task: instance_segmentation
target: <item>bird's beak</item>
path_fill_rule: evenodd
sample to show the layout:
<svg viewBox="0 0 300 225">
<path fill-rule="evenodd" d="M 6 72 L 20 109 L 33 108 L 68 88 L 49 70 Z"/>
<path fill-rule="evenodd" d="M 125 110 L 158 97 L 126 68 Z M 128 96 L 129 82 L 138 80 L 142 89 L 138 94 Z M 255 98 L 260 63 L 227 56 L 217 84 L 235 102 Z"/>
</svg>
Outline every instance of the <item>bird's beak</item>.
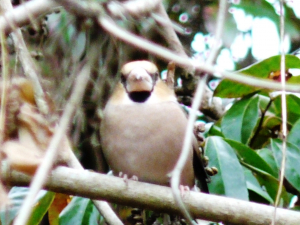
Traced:
<svg viewBox="0 0 300 225">
<path fill-rule="evenodd" d="M 132 92 L 150 92 L 153 90 L 154 82 L 151 76 L 145 69 L 141 68 L 134 68 L 129 74 L 126 81 L 126 88 L 127 92 L 131 93 Z"/>
</svg>

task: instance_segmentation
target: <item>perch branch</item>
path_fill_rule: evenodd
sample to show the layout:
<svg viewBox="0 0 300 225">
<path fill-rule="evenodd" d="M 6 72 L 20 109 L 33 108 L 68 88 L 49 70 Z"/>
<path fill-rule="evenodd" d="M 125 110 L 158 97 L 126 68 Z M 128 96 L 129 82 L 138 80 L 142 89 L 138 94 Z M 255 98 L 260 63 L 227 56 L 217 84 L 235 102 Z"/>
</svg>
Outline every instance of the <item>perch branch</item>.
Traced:
<svg viewBox="0 0 300 225">
<path fill-rule="evenodd" d="M 65 167 L 57 167 L 46 179 L 45 188 L 52 191 L 94 199 L 99 199 L 130 206 L 143 208 L 170 213 L 180 213 L 179 209 L 173 198 L 171 188 L 129 180 L 126 182 L 121 178 L 109 176 L 103 174 L 87 171 L 76 170 Z M 185 195 L 183 200 L 193 217 L 213 221 L 233 224 L 238 225 L 263 225 L 271 223 L 274 207 L 263 204 L 254 203 L 225 197 L 200 193 L 192 191 Z M 1 173 L 4 181 L 12 185 L 23 186 L 27 186 L 30 182 L 31 177 L 15 171 L 8 171 L 7 167 L 2 166 L 0 173 Z M 277 210 L 276 225 L 298 225 L 300 220 L 300 212 L 278 208 Z"/>
</svg>

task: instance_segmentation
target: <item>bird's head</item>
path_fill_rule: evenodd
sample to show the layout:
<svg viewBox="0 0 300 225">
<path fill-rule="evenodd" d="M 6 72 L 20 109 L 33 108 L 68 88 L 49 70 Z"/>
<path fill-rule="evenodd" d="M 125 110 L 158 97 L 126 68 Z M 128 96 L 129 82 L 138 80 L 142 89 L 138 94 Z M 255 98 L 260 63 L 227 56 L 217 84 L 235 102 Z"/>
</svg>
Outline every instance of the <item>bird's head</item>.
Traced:
<svg viewBox="0 0 300 225">
<path fill-rule="evenodd" d="M 138 102 L 144 102 L 151 94 L 158 79 L 159 79 L 159 75 L 158 68 L 152 63 L 148 61 L 134 61 L 126 64 L 122 67 L 121 72 L 121 82 L 123 85 L 131 100 Z"/>
<path fill-rule="evenodd" d="M 174 90 L 169 88 L 160 78 L 158 69 L 154 63 L 147 61 L 134 61 L 125 64 L 121 70 L 121 81 L 116 87 L 110 99 L 110 103 L 113 104 L 150 103 L 149 104 L 168 101 L 177 101 L 175 95 Z"/>
</svg>

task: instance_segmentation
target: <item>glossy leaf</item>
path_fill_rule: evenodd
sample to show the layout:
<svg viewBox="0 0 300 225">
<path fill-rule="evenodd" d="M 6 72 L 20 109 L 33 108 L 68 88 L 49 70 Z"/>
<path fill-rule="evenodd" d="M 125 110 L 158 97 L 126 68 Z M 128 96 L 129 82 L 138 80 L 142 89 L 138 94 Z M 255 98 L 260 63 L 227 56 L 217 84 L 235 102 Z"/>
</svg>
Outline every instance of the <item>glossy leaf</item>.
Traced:
<svg viewBox="0 0 300 225">
<path fill-rule="evenodd" d="M 259 155 L 260 157 L 264 159 L 265 162 L 267 162 L 268 166 L 271 167 L 272 170 L 275 178 L 276 178 L 280 175 L 278 174 L 279 168 L 277 166 L 275 159 L 271 150 L 266 148 L 264 148 L 256 151 Z"/>
<path fill-rule="evenodd" d="M 11 223 L 16 216 L 21 206 L 29 191 L 29 188 L 19 187 L 13 187 L 10 191 L 8 196 L 11 203 L 9 208 L 6 210 L 0 211 L 0 224 L 11 224 Z M 37 222 L 42 218 L 46 209 L 51 203 L 51 198 L 52 192 L 42 191 L 44 190 L 40 191 L 35 201 L 35 207 L 34 207 L 32 216 L 29 224 L 38 224 Z M 40 205 L 41 209 L 38 209 Z M 42 215 L 37 215 L 40 213 Z"/>
<path fill-rule="evenodd" d="M 287 142 L 285 170 L 285 176 L 291 185 L 299 191 L 300 191 L 300 172 L 299 168 L 300 156 L 300 149 L 296 146 L 292 144 Z M 280 168 L 282 157 L 282 141 L 278 139 L 273 139 L 271 142 L 271 146 L 275 159 L 278 168 Z"/>
<path fill-rule="evenodd" d="M 277 28 L 279 35 L 280 23 L 279 18 L 272 4 L 266 1 L 260 1 L 259 4 L 259 10 L 257 10 L 257 4 L 253 4 L 253 2 L 249 1 L 240 1 L 239 4 L 235 5 L 234 4 L 234 8 L 238 8 L 242 9 L 245 13 L 255 17 L 269 18 L 270 20 L 274 22 L 274 24 Z M 291 19 L 292 17 L 289 12 L 288 7 L 285 7 L 284 11 L 285 11 L 286 30 L 288 30 L 290 35 L 294 38 L 298 37 L 299 36 L 297 27 L 294 23 L 293 19 Z"/>
<path fill-rule="evenodd" d="M 0 211 L 0 219 L 2 224 L 11 224 L 11 223 L 17 214 L 24 200 L 28 193 L 28 188 L 18 187 L 14 187 L 10 190 L 9 195 L 9 197 L 11 204 L 8 210 L 6 210 Z"/>
<path fill-rule="evenodd" d="M 60 217 L 60 225 L 71 225 L 75 224 L 82 225 L 91 225 L 98 224 L 99 218 L 100 220 L 100 215 L 99 213 L 92 203 L 93 202 L 89 199 L 80 197 L 74 197 L 67 207 L 61 212 Z"/>
<path fill-rule="evenodd" d="M 207 131 L 207 136 L 219 136 L 224 137 L 224 136 L 221 131 L 221 128 L 215 124 L 213 124 L 210 128 L 208 132 Z"/>
<path fill-rule="evenodd" d="M 268 144 L 269 144 L 271 138 L 277 137 L 279 131 L 282 123 L 281 118 L 274 116 L 265 115 L 262 125 L 260 128 L 256 128 L 258 129 L 258 134 L 254 137 L 251 139 L 250 146 L 254 149 L 258 149 L 262 148 Z"/>
<path fill-rule="evenodd" d="M 288 83 L 295 84 L 299 84 L 300 82 L 300 75 L 296 75 L 298 76 L 292 76 L 288 81 Z"/>
<path fill-rule="evenodd" d="M 288 123 L 291 125 L 295 124 L 296 122 L 300 117 L 300 109 L 299 111 L 300 105 L 300 98 L 297 96 L 293 94 L 289 94 L 286 96 L 287 106 L 287 115 Z M 281 117 L 281 97 L 279 94 L 274 100 L 274 107 L 276 111 L 276 115 L 277 117 Z"/>
<path fill-rule="evenodd" d="M 32 212 L 31 216 L 28 222 L 28 224 L 32 225 L 36 225 L 40 224 L 41 221 L 48 210 L 54 198 L 55 194 L 54 192 L 46 192 L 44 196 L 43 195 L 35 205 Z"/>
<path fill-rule="evenodd" d="M 274 202 L 273 200 L 267 192 L 261 188 L 261 186 L 257 180 L 253 175 L 251 171 L 247 169 L 244 170 L 246 180 L 247 188 L 252 191 L 266 200 L 266 202 L 273 204 Z M 255 201 L 254 199 L 250 199 L 251 201 Z"/>
<path fill-rule="evenodd" d="M 238 83 L 227 79 L 223 79 L 219 84 L 214 92 L 214 96 L 225 98 L 236 98 L 243 97 L 249 94 L 260 90 L 260 88 Z M 239 71 L 241 73 L 250 76 L 267 79 L 271 74 L 273 72 L 280 71 L 280 55 L 274 56 L 254 64 L 246 68 Z M 286 69 L 296 68 L 300 68 L 300 59 L 293 55 L 286 55 Z"/>
<path fill-rule="evenodd" d="M 208 184 L 209 186 L 210 193 L 224 195 L 244 200 L 248 200 L 248 193 L 243 169 L 239 162 L 237 157 L 234 151 L 229 144 L 220 137 L 214 136 L 216 137 L 208 137 L 206 141 L 205 148 L 206 155 L 209 157 L 209 166 L 213 166 L 217 167 L 219 171 L 218 174 L 212 177 L 212 182 Z"/>
<path fill-rule="evenodd" d="M 290 143 L 294 144 L 295 145 L 299 148 L 300 146 L 300 137 L 299 133 L 300 129 L 300 118 L 294 125 L 290 132 L 289 133 L 287 137 L 287 141 Z"/>
<path fill-rule="evenodd" d="M 241 143 L 231 140 L 225 139 L 228 144 L 234 149 L 239 158 L 241 162 L 245 163 L 253 167 L 261 170 L 265 172 L 271 174 L 269 175 L 275 176 L 278 174 L 272 170 L 272 169 L 263 158 L 262 158 L 253 150 L 247 146 Z"/>
<path fill-rule="evenodd" d="M 277 179 L 272 176 L 271 175 L 258 172 L 256 173 L 254 173 L 254 175 L 260 184 L 263 189 L 266 190 L 269 195 L 273 200 L 275 202 L 278 189 L 278 185 L 279 183 L 278 179 Z M 282 204 L 281 206 L 286 206 L 289 204 L 290 198 L 289 194 L 286 192 L 285 187 L 283 187 L 281 196 L 282 202 L 281 200 Z"/>
<path fill-rule="evenodd" d="M 227 111 L 222 120 L 221 124 L 221 128 L 223 135 L 224 133 L 225 138 L 230 139 L 246 144 L 249 142 L 254 132 L 255 127 L 256 127 L 259 115 L 259 111 L 258 102 L 259 99 L 256 95 L 251 97 L 247 97 L 237 102 Z"/>
</svg>

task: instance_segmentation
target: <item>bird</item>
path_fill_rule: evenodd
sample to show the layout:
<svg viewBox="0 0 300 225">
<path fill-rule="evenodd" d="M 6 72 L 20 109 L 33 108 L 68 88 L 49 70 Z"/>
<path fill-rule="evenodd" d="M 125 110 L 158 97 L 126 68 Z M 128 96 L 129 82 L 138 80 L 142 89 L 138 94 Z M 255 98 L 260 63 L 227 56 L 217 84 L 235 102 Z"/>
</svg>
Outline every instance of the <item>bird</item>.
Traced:
<svg viewBox="0 0 300 225">
<path fill-rule="evenodd" d="M 170 88 L 160 77 L 158 68 L 154 63 L 145 60 L 127 62 L 121 69 L 121 77 L 120 81 L 116 86 L 103 111 L 103 117 L 101 122 L 100 131 L 102 150 L 103 155 L 114 175 L 124 174 L 128 177 L 137 177 L 139 181 L 166 186 L 170 186 L 170 179 L 169 174 L 172 172 L 181 152 L 187 125 L 187 116 L 182 107 L 178 102 L 175 94 L 174 89 Z M 197 177 L 201 192 L 209 193 L 207 183 L 208 178 L 201 158 L 201 154 L 195 137 L 193 137 L 193 144 L 190 149 L 188 160 L 183 169 L 180 181 L 180 185 L 191 188 L 195 187 L 195 177 Z"/>
</svg>

